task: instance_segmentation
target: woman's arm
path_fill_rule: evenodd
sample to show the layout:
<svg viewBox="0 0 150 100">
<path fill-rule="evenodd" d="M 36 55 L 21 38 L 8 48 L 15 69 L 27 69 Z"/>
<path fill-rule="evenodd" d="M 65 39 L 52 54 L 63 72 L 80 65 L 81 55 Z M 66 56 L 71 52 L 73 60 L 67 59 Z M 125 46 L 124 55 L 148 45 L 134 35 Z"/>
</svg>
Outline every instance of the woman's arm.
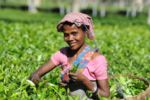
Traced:
<svg viewBox="0 0 150 100">
<path fill-rule="evenodd" d="M 49 61 L 36 70 L 29 78 L 30 80 L 36 84 L 39 82 L 40 78 L 48 72 L 55 68 L 55 64 L 50 60 Z"/>
<path fill-rule="evenodd" d="M 98 90 L 96 94 L 100 96 L 109 97 L 110 94 L 109 87 L 108 79 L 103 79 L 105 80 L 98 80 L 97 82 L 98 86 Z M 82 82 L 87 88 L 89 90 L 93 92 L 95 92 L 95 88 L 93 83 L 85 76 L 81 73 L 70 73 L 71 76 L 75 79 Z"/>
<path fill-rule="evenodd" d="M 105 80 L 99 80 L 97 81 L 98 87 L 98 93 L 97 94 L 101 96 L 108 97 L 109 97 L 110 93 L 109 84 L 108 79 L 103 79 Z"/>
<path fill-rule="evenodd" d="M 80 72 L 77 71 L 76 73 L 71 73 L 73 72 L 69 73 L 69 74 L 71 78 L 72 79 L 77 80 L 81 82 L 85 85 L 88 90 L 93 91 L 93 87 L 94 87 L 93 83 L 85 76 Z"/>
<path fill-rule="evenodd" d="M 93 92 L 93 93 L 96 92 L 97 92 L 96 95 L 107 97 L 109 97 L 110 93 L 109 84 L 108 79 L 101 80 L 97 80 L 97 82 L 98 88 L 97 86 L 98 90 L 99 91 L 95 91 L 95 87 L 93 83 L 86 77 L 82 74 L 81 73 L 77 73 L 76 75 L 77 79 L 81 81 L 87 88 L 89 90 Z"/>
</svg>

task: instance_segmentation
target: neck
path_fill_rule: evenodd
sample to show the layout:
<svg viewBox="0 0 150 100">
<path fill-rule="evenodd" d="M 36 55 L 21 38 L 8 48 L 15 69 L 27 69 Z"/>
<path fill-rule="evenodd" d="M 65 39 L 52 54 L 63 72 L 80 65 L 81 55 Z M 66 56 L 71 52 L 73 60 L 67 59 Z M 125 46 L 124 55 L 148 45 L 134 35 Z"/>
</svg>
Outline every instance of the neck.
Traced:
<svg viewBox="0 0 150 100">
<path fill-rule="evenodd" d="M 79 54 L 81 51 L 82 53 L 82 50 L 87 46 L 84 42 L 84 44 L 80 46 L 77 50 L 73 50 L 69 49 L 69 53 L 70 57 L 72 57 Z"/>
</svg>

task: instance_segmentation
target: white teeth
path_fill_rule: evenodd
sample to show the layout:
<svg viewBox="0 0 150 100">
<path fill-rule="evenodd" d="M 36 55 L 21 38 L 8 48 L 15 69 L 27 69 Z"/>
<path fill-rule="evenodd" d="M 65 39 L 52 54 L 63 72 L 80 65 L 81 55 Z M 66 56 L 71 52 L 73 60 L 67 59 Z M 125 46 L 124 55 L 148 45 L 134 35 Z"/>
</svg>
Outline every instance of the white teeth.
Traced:
<svg viewBox="0 0 150 100">
<path fill-rule="evenodd" d="M 75 43 L 70 43 L 70 45 L 73 45 L 77 43 Z"/>
<path fill-rule="evenodd" d="M 73 46 L 71 45 L 75 45 L 75 43 L 71 43 L 70 45 Z"/>
</svg>

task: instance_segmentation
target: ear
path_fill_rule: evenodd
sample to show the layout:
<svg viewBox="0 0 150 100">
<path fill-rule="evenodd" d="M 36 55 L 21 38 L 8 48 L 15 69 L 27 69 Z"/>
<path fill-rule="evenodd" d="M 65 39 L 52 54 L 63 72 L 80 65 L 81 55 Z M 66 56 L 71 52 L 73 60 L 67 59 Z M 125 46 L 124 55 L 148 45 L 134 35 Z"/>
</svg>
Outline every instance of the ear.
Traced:
<svg viewBox="0 0 150 100">
<path fill-rule="evenodd" d="M 87 31 L 83 31 L 85 38 L 89 37 L 88 36 L 87 32 L 88 33 Z"/>
</svg>

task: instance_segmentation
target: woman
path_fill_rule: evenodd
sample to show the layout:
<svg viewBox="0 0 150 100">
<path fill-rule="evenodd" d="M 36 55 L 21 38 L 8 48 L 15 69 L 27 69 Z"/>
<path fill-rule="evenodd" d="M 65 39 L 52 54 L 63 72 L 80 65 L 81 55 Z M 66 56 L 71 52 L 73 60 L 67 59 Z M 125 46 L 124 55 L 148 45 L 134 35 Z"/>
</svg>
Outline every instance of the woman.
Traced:
<svg viewBox="0 0 150 100">
<path fill-rule="evenodd" d="M 93 97 L 91 98 L 95 98 L 97 95 L 102 96 L 108 97 L 109 95 L 109 87 L 107 73 L 107 62 L 104 56 L 99 53 L 97 49 L 93 49 L 85 43 L 85 41 L 86 35 L 89 39 L 94 40 L 94 36 L 92 20 L 91 17 L 85 14 L 81 13 L 69 13 L 61 20 L 57 26 L 57 30 L 60 32 L 63 32 L 64 36 L 64 40 L 68 45 L 68 47 L 61 48 L 60 50 L 55 53 L 47 63 L 41 66 L 38 70 L 34 72 L 30 78 L 30 80 L 34 82 L 35 83 L 37 83 L 42 76 L 56 67 L 56 66 L 61 65 L 62 67 L 61 78 L 62 82 L 61 83 L 62 85 L 66 85 L 69 87 L 70 91 L 70 95 L 78 95 L 81 97 L 79 98 L 87 97 L 86 93 L 87 89 L 93 93 Z"/>
</svg>

